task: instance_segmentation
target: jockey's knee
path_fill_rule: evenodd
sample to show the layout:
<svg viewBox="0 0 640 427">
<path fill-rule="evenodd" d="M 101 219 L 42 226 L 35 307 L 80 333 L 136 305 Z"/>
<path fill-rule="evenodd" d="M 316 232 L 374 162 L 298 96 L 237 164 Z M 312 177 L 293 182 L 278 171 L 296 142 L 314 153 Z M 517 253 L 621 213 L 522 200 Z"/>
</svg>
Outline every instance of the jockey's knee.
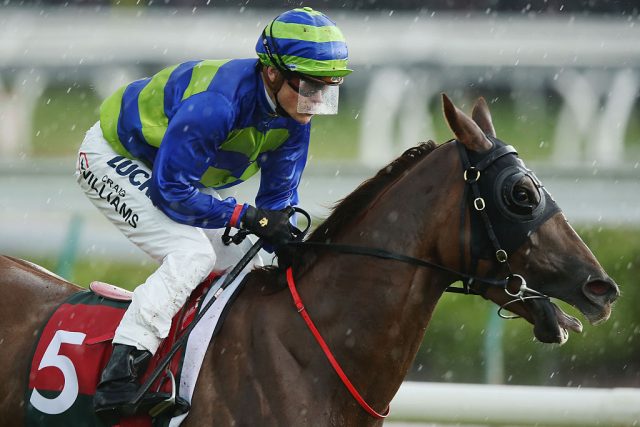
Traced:
<svg viewBox="0 0 640 427">
<path fill-rule="evenodd" d="M 201 268 L 205 276 L 209 274 L 213 269 L 216 262 L 217 257 L 212 247 L 208 247 L 207 250 L 202 251 L 195 251 L 189 255 L 189 260 L 200 268 Z"/>
<path fill-rule="evenodd" d="M 193 250 L 185 250 L 174 252 L 168 255 L 162 264 L 168 263 L 170 268 L 178 268 L 185 277 L 192 277 L 194 281 L 198 282 L 202 280 L 213 270 L 216 260 L 216 254 L 211 246 L 203 246 Z"/>
</svg>

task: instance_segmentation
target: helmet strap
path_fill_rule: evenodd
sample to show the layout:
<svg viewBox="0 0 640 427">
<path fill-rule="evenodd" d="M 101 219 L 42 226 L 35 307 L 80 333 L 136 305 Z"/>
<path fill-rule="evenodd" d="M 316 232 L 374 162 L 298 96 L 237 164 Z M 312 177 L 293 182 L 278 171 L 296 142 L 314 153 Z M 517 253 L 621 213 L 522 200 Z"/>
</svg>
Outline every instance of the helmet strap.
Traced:
<svg viewBox="0 0 640 427">
<path fill-rule="evenodd" d="M 287 118 L 291 118 L 291 115 L 283 108 L 278 99 L 278 93 L 275 93 L 276 112 L 279 116 Z"/>
<path fill-rule="evenodd" d="M 271 40 L 274 46 L 270 46 L 267 37 L 266 31 L 267 27 L 263 28 L 262 39 L 263 46 L 272 66 L 284 73 L 291 71 L 281 58 L 278 52 L 278 48 L 276 43 L 272 35 L 272 30 L 274 19 L 271 23 L 269 27 L 269 31 L 271 35 Z"/>
<path fill-rule="evenodd" d="M 286 112 L 286 111 L 279 102 L 278 95 L 285 81 L 285 79 L 282 72 L 278 70 L 278 74 L 276 78 L 272 83 L 268 75 L 267 66 L 263 66 L 262 69 L 263 79 L 270 90 L 273 94 L 276 107 L 276 111 L 277 115 L 287 118 L 291 118 L 290 114 Z"/>
</svg>

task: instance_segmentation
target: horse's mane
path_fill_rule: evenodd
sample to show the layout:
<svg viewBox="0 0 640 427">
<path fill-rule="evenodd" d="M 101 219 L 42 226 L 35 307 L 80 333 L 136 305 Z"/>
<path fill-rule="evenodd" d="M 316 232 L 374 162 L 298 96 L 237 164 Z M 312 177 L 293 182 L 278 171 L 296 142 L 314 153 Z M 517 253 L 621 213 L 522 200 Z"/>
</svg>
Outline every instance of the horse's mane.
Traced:
<svg viewBox="0 0 640 427">
<path fill-rule="evenodd" d="M 308 241 L 324 242 L 330 241 L 332 236 L 344 227 L 347 223 L 353 219 L 355 213 L 359 212 L 370 204 L 373 200 L 383 189 L 403 175 L 423 158 L 434 150 L 438 145 L 433 141 L 429 140 L 407 150 L 400 156 L 383 168 L 373 177 L 363 182 L 350 194 L 335 204 L 331 214 L 323 223 L 318 226 L 312 234 L 308 237 Z"/>
<path fill-rule="evenodd" d="M 384 167 L 373 177 L 363 182 L 350 194 L 335 204 L 331 213 L 327 219 L 317 227 L 313 233 L 308 237 L 307 241 L 318 242 L 328 242 L 353 219 L 354 215 L 366 208 L 381 191 L 406 173 L 422 159 L 434 150 L 438 145 L 434 142 L 429 140 L 407 150 L 399 157 Z M 270 293 L 287 287 L 283 276 L 279 274 L 282 270 L 274 266 L 269 266 L 252 271 L 254 275 L 262 285 L 262 293 Z M 299 271 L 306 269 L 314 261 L 313 250 L 298 249 L 291 260 L 294 266 L 294 270 Z"/>
</svg>

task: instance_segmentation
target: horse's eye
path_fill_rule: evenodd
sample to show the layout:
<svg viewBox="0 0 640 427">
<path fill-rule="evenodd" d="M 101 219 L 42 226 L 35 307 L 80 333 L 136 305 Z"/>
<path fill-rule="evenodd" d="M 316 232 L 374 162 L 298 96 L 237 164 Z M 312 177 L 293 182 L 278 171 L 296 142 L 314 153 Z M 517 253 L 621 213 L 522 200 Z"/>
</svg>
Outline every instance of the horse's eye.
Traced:
<svg viewBox="0 0 640 427">
<path fill-rule="evenodd" d="M 513 196 L 515 201 L 521 203 L 525 203 L 529 201 L 529 197 L 528 192 L 525 188 L 521 187 L 518 187 L 514 189 Z"/>
<path fill-rule="evenodd" d="M 507 216 L 515 216 L 525 220 L 530 220 L 543 202 L 543 194 L 535 178 L 522 170 L 513 171 L 507 168 L 500 178 L 498 186 L 501 189 L 499 197 L 502 199 L 497 200 L 499 206 Z"/>
</svg>

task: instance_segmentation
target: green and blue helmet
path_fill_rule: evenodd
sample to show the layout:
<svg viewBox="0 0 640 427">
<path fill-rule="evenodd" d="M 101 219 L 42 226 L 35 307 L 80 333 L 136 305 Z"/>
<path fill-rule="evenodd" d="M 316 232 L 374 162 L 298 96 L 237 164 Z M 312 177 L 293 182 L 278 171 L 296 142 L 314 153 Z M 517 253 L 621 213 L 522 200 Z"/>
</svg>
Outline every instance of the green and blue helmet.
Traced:
<svg viewBox="0 0 640 427">
<path fill-rule="evenodd" d="M 281 71 L 298 73 L 315 77 L 344 77 L 353 71 L 347 67 L 348 61 L 348 49 L 344 36 L 336 24 L 325 15 L 308 7 L 292 9 L 280 15 L 267 25 L 260 37 L 256 46 L 256 52 L 262 64 L 274 67 Z"/>
</svg>

